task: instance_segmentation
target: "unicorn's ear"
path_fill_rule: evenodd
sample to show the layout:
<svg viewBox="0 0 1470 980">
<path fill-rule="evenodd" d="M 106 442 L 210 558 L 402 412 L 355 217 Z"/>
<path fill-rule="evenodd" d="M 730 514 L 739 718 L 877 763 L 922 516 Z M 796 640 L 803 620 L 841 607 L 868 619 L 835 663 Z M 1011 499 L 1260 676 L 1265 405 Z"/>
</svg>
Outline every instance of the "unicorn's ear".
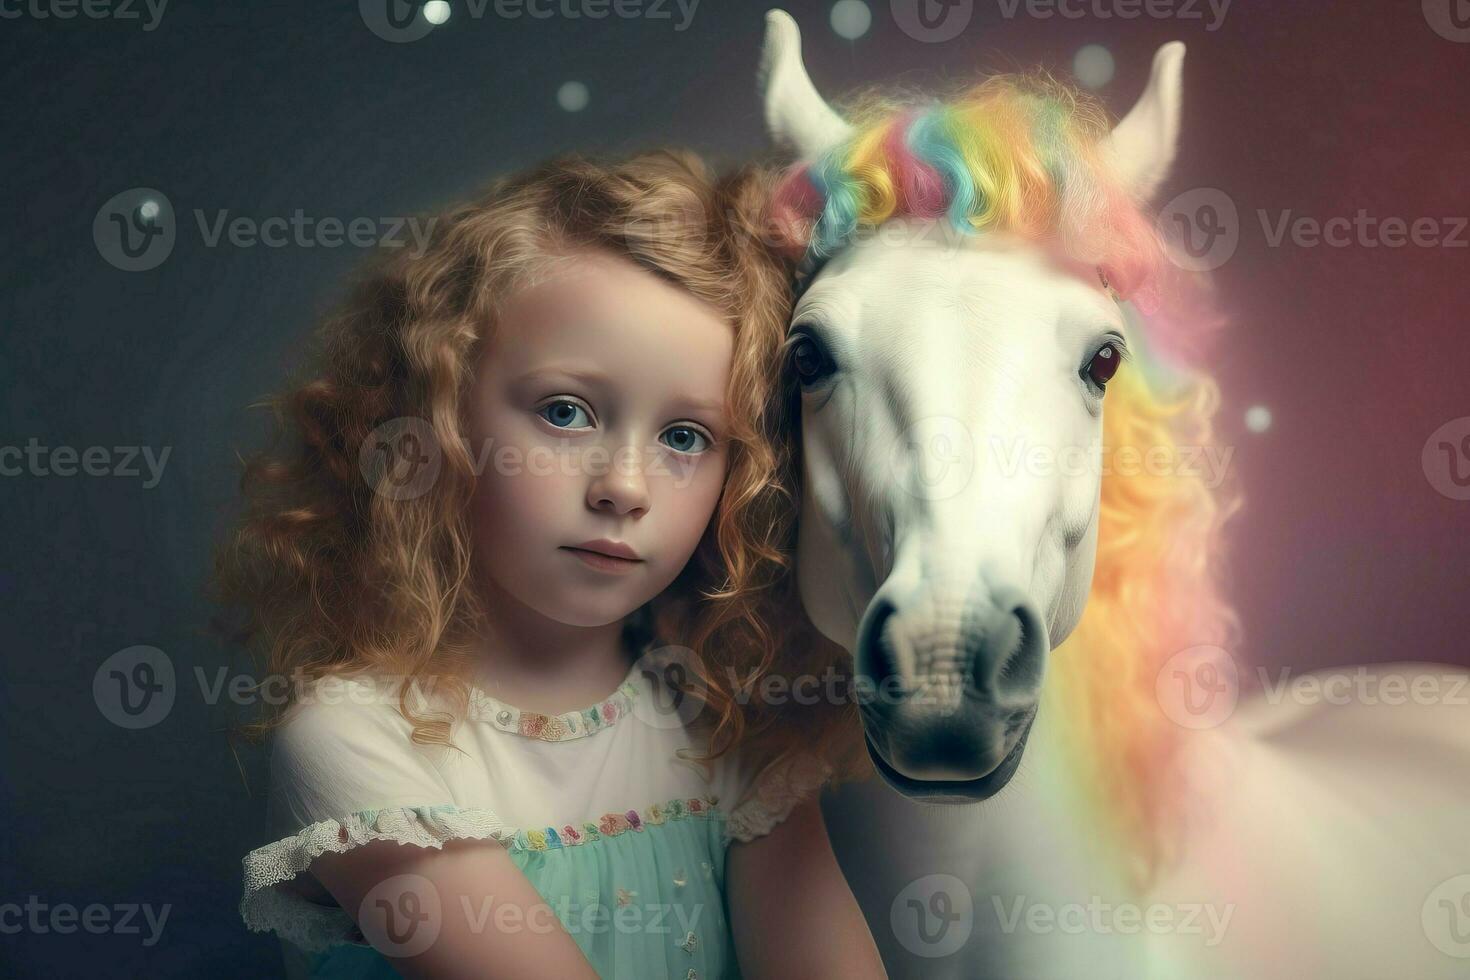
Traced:
<svg viewBox="0 0 1470 980">
<path fill-rule="evenodd" d="M 793 149 L 800 160 L 810 161 L 847 137 L 851 128 L 818 94 L 807 73 L 801 58 L 801 38 L 796 22 L 784 10 L 772 9 L 766 15 L 766 32 L 758 82 L 763 100 L 768 134 L 777 145 Z"/>
<path fill-rule="evenodd" d="M 1141 98 L 1113 130 L 1109 142 L 1116 166 L 1125 183 L 1140 201 L 1148 201 L 1167 175 L 1176 153 L 1182 97 L 1181 71 L 1185 48 L 1183 42 L 1173 41 L 1160 46 L 1154 57 L 1149 81 Z"/>
</svg>

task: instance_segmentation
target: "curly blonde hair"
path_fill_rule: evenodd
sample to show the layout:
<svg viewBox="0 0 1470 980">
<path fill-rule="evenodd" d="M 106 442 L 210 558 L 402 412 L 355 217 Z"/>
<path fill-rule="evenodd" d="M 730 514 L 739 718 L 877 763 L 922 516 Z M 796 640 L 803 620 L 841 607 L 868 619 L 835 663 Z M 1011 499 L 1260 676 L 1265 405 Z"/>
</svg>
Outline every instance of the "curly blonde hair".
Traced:
<svg viewBox="0 0 1470 980">
<path fill-rule="evenodd" d="M 871 776 L 855 703 L 795 706 L 743 695 L 737 687 L 772 674 L 852 675 L 851 657 L 816 631 L 800 607 L 791 569 L 799 497 L 791 387 L 781 371 L 780 350 L 790 314 L 789 269 L 763 240 L 762 225 L 774 178 L 754 166 L 717 179 L 696 155 L 662 149 L 611 163 L 570 155 L 492 183 L 481 196 L 438 217 L 422 254 L 393 253 L 371 266 L 343 305 L 320 325 L 304 376 L 264 402 L 277 421 L 274 443 L 245 462 L 240 481 L 244 510 L 216 554 L 211 594 L 223 608 L 213 626 L 249 650 L 267 676 L 293 675 L 298 681 L 375 671 L 402 679 L 396 700 L 416 742 L 452 745 L 451 727 L 469 708 L 467 673 L 486 622 L 484 601 L 473 586 L 470 510 L 476 475 L 465 440 L 464 398 L 502 302 L 554 259 L 587 248 L 619 255 L 685 289 L 724 315 L 734 331 L 726 482 L 712 519 L 685 570 L 635 620 L 661 640 L 688 648 L 704 705 L 690 727 L 707 736 L 708 762 L 740 745 L 767 761 L 813 754 L 831 767 L 830 782 Z M 396 473 L 367 465 L 383 426 L 405 420 L 433 438 L 441 469 L 422 494 L 384 492 Z M 429 678 L 450 713 L 415 714 L 409 692 Z M 280 723 L 286 705 L 266 705 L 262 716 L 239 731 L 256 742 Z"/>
</svg>

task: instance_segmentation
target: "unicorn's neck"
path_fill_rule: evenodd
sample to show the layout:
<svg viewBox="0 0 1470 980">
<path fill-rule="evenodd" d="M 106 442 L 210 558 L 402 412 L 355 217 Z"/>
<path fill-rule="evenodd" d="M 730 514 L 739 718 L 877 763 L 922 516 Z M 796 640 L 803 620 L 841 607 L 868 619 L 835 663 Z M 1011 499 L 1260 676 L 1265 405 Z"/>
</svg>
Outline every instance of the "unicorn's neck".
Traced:
<svg viewBox="0 0 1470 980">
<path fill-rule="evenodd" d="M 1020 767 L 1008 790 L 1015 789 L 1019 806 L 1051 839 L 1058 860 L 1086 867 L 1095 880 L 1107 880 L 1122 888 L 1137 872 L 1147 841 L 1147 829 L 1136 824 L 1124 811 L 1125 802 L 1133 798 L 1132 772 L 1125 767 L 1109 765 L 1100 757 L 1100 747 L 1085 728 L 1088 722 L 1068 711 L 1067 699 L 1048 688 L 1035 720 Z"/>
</svg>

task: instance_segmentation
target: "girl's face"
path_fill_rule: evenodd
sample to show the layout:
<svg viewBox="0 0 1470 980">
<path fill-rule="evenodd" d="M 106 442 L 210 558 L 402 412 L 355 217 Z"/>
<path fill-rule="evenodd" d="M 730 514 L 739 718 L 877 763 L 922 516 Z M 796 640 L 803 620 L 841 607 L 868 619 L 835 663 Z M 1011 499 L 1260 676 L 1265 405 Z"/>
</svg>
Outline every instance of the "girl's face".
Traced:
<svg viewBox="0 0 1470 980">
<path fill-rule="evenodd" d="M 470 448 L 479 471 L 473 516 L 481 569 L 493 580 L 486 584 L 560 624 L 599 627 L 620 620 L 665 589 L 686 565 L 708 524 L 722 489 L 726 465 L 724 398 L 733 354 L 733 329 L 712 307 L 628 260 L 606 253 L 588 253 L 560 266 L 554 274 L 516 293 L 503 306 L 498 332 L 487 341 L 469 404 Z M 638 557 L 610 568 L 574 549 L 598 541 L 622 544 Z"/>
</svg>

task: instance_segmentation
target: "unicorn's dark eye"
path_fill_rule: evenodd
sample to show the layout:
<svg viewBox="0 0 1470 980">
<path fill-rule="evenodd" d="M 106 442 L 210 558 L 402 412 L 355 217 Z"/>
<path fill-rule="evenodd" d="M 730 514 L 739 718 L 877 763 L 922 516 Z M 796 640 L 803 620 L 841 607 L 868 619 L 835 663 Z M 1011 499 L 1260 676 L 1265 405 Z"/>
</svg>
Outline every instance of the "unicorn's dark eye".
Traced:
<svg viewBox="0 0 1470 980">
<path fill-rule="evenodd" d="M 833 373 L 836 366 L 821 344 L 808 334 L 801 333 L 793 335 L 793 339 L 789 343 L 789 363 L 799 383 L 805 388 L 818 383 Z"/>
<path fill-rule="evenodd" d="M 1100 389 L 1105 389 L 1106 384 L 1115 374 L 1122 360 L 1121 352 L 1116 344 L 1109 342 L 1099 349 L 1090 362 L 1086 370 L 1087 377 Z"/>
</svg>

